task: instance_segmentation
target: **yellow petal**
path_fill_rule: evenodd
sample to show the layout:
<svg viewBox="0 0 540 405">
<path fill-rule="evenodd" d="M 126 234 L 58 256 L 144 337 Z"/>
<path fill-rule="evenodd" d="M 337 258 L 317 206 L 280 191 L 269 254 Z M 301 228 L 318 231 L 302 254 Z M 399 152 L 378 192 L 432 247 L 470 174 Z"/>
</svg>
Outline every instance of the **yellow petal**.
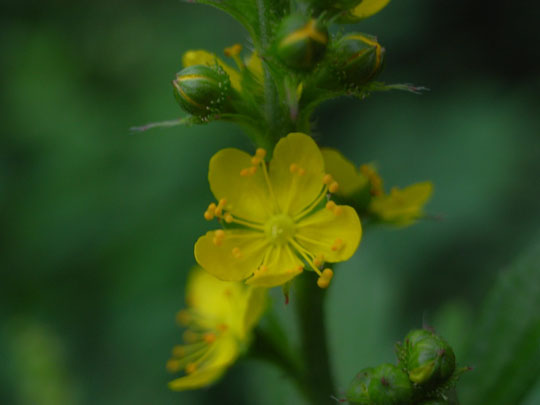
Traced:
<svg viewBox="0 0 540 405">
<path fill-rule="evenodd" d="M 197 241 L 194 249 L 195 257 L 200 266 L 209 273 L 221 280 L 228 281 L 240 281 L 250 276 L 258 267 L 261 263 L 264 256 L 266 241 L 263 233 L 246 230 L 225 230 L 224 236 L 219 245 L 214 244 L 216 233 L 215 231 L 211 231 L 200 237 Z"/>
<path fill-rule="evenodd" d="M 216 153 L 210 160 L 208 176 L 211 190 L 218 200 L 225 198 L 227 202 L 225 207 L 231 214 L 253 222 L 264 223 L 269 216 L 272 215 L 272 209 L 271 200 L 269 196 L 268 186 L 265 181 L 260 166 L 254 174 L 246 176 L 240 174 L 243 169 L 252 167 L 251 156 L 245 152 L 232 148 L 227 148 Z"/>
<path fill-rule="evenodd" d="M 294 254 L 288 245 L 281 245 L 273 247 L 270 253 L 266 269 L 261 271 L 257 271 L 252 278 L 248 279 L 246 283 L 250 285 L 269 288 L 284 284 L 302 272 L 302 263 Z"/>
<path fill-rule="evenodd" d="M 241 76 L 239 72 L 235 69 L 231 67 L 218 57 L 214 54 L 204 50 L 190 50 L 185 53 L 182 58 L 182 63 L 184 67 L 187 67 L 195 65 L 200 65 L 213 66 L 218 63 L 228 75 L 230 79 L 232 87 L 237 91 L 241 91 Z"/>
<path fill-rule="evenodd" d="M 371 16 L 377 13 L 385 7 L 386 7 L 391 0 L 364 0 L 351 11 L 352 16 L 357 20 L 363 19 Z"/>
<path fill-rule="evenodd" d="M 369 210 L 376 215 L 383 221 L 393 223 L 399 226 L 406 226 L 411 224 L 417 219 L 422 216 L 423 207 L 432 195 L 433 190 L 433 186 L 431 182 L 423 182 L 414 184 L 403 189 L 393 188 L 389 194 L 374 197 L 370 203 Z"/>
<path fill-rule="evenodd" d="M 334 149 L 326 148 L 322 148 L 321 150 L 324 160 L 325 168 L 327 173 L 331 174 L 334 179 L 338 182 L 339 188 L 336 195 L 349 196 L 354 194 L 362 188 L 367 186 L 368 180 L 367 178 L 358 172 L 354 164 L 343 156 L 340 152 Z"/>
<path fill-rule="evenodd" d="M 323 186 L 322 180 L 324 175 L 324 163 L 321 152 L 313 139 L 309 136 L 302 133 L 291 133 L 279 141 L 274 150 L 274 154 L 270 164 L 270 177 L 275 195 L 282 213 L 287 213 L 292 216 L 298 213 L 316 199 Z M 302 176 L 297 173 L 291 173 L 291 165 L 295 165 L 304 172 Z"/>
<path fill-rule="evenodd" d="M 260 57 L 258 56 L 257 52 L 253 52 L 248 59 L 246 65 L 248 69 L 260 82 L 264 82 L 264 74 L 263 70 L 262 61 Z"/>
<path fill-rule="evenodd" d="M 239 351 L 238 345 L 234 339 L 230 338 L 220 338 L 215 343 L 215 347 L 212 348 L 212 353 L 205 364 L 192 373 L 176 379 L 169 383 L 169 388 L 178 391 L 196 389 L 209 385 L 216 381 L 238 357 Z"/>
<path fill-rule="evenodd" d="M 189 307 L 201 315 L 202 320 L 207 319 L 211 322 L 215 322 L 216 319 L 223 320 L 227 319 L 230 313 L 238 311 L 238 307 L 245 293 L 243 285 L 237 282 L 228 282 L 220 280 L 197 266 L 190 272 L 186 289 L 186 302 Z M 212 325 L 205 323 L 201 326 L 211 328 Z"/>
<path fill-rule="evenodd" d="M 268 302 L 268 294 L 266 288 L 252 287 L 248 287 L 246 303 L 246 308 L 244 316 L 244 331 L 247 335 L 251 330 L 257 323 L 265 310 Z"/>
<path fill-rule="evenodd" d="M 343 205 L 338 207 L 339 215 L 327 209 L 322 209 L 307 217 L 298 223 L 295 238 L 304 248 L 315 256 L 323 255 L 324 261 L 333 262 L 340 262 L 348 259 L 353 255 L 357 248 L 361 239 L 362 231 L 360 220 L 355 210 L 349 206 Z"/>
</svg>

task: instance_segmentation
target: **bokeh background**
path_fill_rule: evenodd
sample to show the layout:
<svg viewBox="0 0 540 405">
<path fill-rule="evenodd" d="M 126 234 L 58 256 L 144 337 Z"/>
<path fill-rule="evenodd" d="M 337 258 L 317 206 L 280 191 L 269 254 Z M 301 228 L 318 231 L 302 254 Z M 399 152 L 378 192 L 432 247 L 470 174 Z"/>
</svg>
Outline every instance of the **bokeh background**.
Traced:
<svg viewBox="0 0 540 405">
<path fill-rule="evenodd" d="M 0 319 L 0 403 L 17 405 L 140 404 L 303 404 L 293 387 L 273 365 L 243 359 L 214 388 L 190 393 L 170 393 L 165 384 L 171 379 L 164 366 L 172 346 L 180 342 L 181 333 L 173 318 L 183 304 L 186 273 L 193 264 L 192 246 L 197 237 L 211 226 L 201 216 L 211 197 L 206 180 L 208 159 L 224 146 L 250 147 L 236 127 L 221 123 L 132 134 L 128 127 L 182 116 L 172 96 L 170 83 L 186 50 L 203 48 L 221 54 L 223 48 L 236 42 L 247 44 L 245 31 L 232 19 L 214 9 L 173 0 L 72 2 L 68 1 L 6 0 L 0 17 L 2 126 L 0 144 Z M 437 189 L 427 211 L 443 220 L 424 221 L 404 230 L 369 229 L 355 258 L 341 266 L 329 294 L 328 321 L 337 383 L 342 390 L 358 369 L 393 359 L 393 344 L 408 330 L 428 322 L 449 340 L 463 364 L 477 310 L 498 273 L 539 237 L 540 217 L 540 87 L 539 6 L 534 2 L 489 2 L 414 0 L 392 2 L 386 10 L 369 20 L 346 29 L 376 34 L 387 49 L 387 65 L 381 78 L 388 82 L 412 82 L 432 89 L 422 96 L 399 93 L 376 94 L 364 101 L 344 99 L 325 104 L 317 113 L 316 136 L 320 143 L 341 148 L 355 163 L 376 162 L 388 185 L 404 186 L 416 181 L 432 180 Z M 295 342 L 293 308 L 285 306 L 277 290 L 273 300 Z M 523 401 L 524 405 L 540 404 L 540 385 Z"/>
</svg>

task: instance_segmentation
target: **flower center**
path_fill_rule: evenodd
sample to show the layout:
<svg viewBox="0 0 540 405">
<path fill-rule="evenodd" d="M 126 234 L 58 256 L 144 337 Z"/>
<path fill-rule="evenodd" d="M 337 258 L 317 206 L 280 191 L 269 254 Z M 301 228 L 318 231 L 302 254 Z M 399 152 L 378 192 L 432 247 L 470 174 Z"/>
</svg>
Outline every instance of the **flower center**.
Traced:
<svg viewBox="0 0 540 405">
<path fill-rule="evenodd" d="M 291 217 L 287 215 L 283 214 L 279 214 L 274 216 L 269 219 L 265 226 L 265 233 L 268 238 L 275 244 L 284 244 L 288 242 L 290 238 L 294 237 L 295 231 L 295 224 Z"/>
</svg>

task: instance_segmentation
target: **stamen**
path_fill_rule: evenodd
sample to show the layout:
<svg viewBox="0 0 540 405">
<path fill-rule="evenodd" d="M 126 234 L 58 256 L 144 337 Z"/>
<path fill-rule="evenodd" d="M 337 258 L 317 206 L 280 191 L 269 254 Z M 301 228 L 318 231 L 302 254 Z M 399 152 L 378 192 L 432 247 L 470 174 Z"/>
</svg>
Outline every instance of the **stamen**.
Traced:
<svg viewBox="0 0 540 405">
<path fill-rule="evenodd" d="M 297 164 L 295 163 L 291 163 L 289 169 L 290 173 L 294 174 L 295 173 L 297 172 L 299 168 Z"/>
<path fill-rule="evenodd" d="M 329 285 L 330 284 L 330 280 L 320 277 L 319 277 L 317 281 L 317 285 L 322 289 L 326 289 Z"/>
<path fill-rule="evenodd" d="M 240 172 L 240 176 L 245 177 L 247 177 L 251 175 L 250 168 L 243 168 Z"/>
<path fill-rule="evenodd" d="M 242 254 L 240 248 L 236 247 L 235 246 L 232 250 L 232 254 L 234 258 L 238 259 L 242 257 Z"/>
<path fill-rule="evenodd" d="M 212 220 L 213 218 L 214 220 L 214 213 L 210 211 L 207 210 L 204 214 L 204 218 L 208 221 Z"/>
<path fill-rule="evenodd" d="M 176 318 L 177 323 L 181 325 L 182 326 L 187 326 L 191 322 L 192 318 L 188 310 L 183 309 L 185 310 L 181 310 L 177 313 Z"/>
<path fill-rule="evenodd" d="M 197 365 L 194 363 L 188 363 L 185 368 L 185 372 L 188 374 L 191 374 L 197 370 Z"/>
<path fill-rule="evenodd" d="M 336 193 L 338 191 L 339 185 L 336 181 L 333 181 L 328 187 L 329 191 L 332 193 Z"/>
<path fill-rule="evenodd" d="M 323 184 L 328 185 L 330 184 L 333 180 L 332 176 L 329 174 L 325 174 L 323 177 Z"/>
<path fill-rule="evenodd" d="M 334 201 L 330 200 L 331 201 L 328 201 L 325 208 L 334 213 L 334 215 L 338 216 L 342 213 L 343 209 L 341 206 L 337 206 Z"/>
<path fill-rule="evenodd" d="M 228 223 L 232 223 L 234 221 L 234 217 L 230 213 L 226 213 L 224 217 L 225 222 Z"/>
<path fill-rule="evenodd" d="M 178 357 L 178 358 L 182 357 L 186 355 L 186 351 L 184 347 L 180 345 L 177 345 L 173 347 L 172 353 L 174 357 Z"/>
<path fill-rule="evenodd" d="M 168 372 L 174 373 L 179 371 L 181 366 L 181 362 L 179 360 L 175 359 L 169 359 L 166 364 L 166 368 Z"/>
<path fill-rule="evenodd" d="M 323 278 L 330 280 L 333 278 L 334 272 L 329 268 L 327 268 L 323 270 L 322 275 Z"/>
<path fill-rule="evenodd" d="M 298 170 L 298 173 L 296 173 L 300 176 L 306 175 L 304 174 L 306 173 L 305 169 L 300 167 Z"/>
<path fill-rule="evenodd" d="M 257 166 L 253 166 L 248 169 L 249 171 L 249 175 L 253 175 L 255 174 L 257 170 Z"/>
<path fill-rule="evenodd" d="M 210 331 L 203 336 L 204 341 L 209 344 L 214 342 L 216 339 L 216 335 Z"/>
<path fill-rule="evenodd" d="M 342 239 L 338 238 L 339 239 L 336 239 L 331 247 L 331 250 L 334 251 L 338 251 L 342 249 L 344 245 L 344 243 Z"/>
<path fill-rule="evenodd" d="M 320 276 L 322 275 L 321 271 L 319 269 L 314 263 L 312 259 L 310 258 L 311 254 L 309 251 L 304 248 L 297 242 L 293 239 L 291 239 L 290 242 L 296 250 L 302 257 L 311 268 Z"/>
<path fill-rule="evenodd" d="M 265 149 L 261 148 L 257 148 L 255 155 L 256 156 L 260 158 L 261 160 L 264 159 L 267 153 L 267 151 Z"/>
<path fill-rule="evenodd" d="M 221 245 L 223 242 L 225 236 L 225 232 L 223 230 L 219 229 L 214 232 L 213 244 L 216 246 L 221 246 Z"/>
<path fill-rule="evenodd" d="M 322 254 L 318 254 L 313 261 L 314 265 L 318 267 L 319 269 L 324 263 L 324 255 Z"/>
<path fill-rule="evenodd" d="M 194 343 L 198 341 L 200 337 L 200 335 L 190 330 L 186 330 L 183 334 L 182 338 L 186 343 L 191 344 L 189 343 Z"/>
</svg>

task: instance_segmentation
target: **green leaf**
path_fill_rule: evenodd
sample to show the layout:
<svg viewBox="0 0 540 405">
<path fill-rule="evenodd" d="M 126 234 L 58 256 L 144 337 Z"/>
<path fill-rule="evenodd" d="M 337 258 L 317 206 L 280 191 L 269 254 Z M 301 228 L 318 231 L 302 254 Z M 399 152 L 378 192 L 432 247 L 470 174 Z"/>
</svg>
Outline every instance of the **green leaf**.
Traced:
<svg viewBox="0 0 540 405">
<path fill-rule="evenodd" d="M 521 403 L 540 376 L 540 243 L 530 252 L 512 266 L 499 274 L 495 284 L 488 296 L 477 323 L 477 327 L 472 337 L 470 351 L 465 361 L 475 368 L 459 385 L 463 404 L 515 405 Z"/>
</svg>

